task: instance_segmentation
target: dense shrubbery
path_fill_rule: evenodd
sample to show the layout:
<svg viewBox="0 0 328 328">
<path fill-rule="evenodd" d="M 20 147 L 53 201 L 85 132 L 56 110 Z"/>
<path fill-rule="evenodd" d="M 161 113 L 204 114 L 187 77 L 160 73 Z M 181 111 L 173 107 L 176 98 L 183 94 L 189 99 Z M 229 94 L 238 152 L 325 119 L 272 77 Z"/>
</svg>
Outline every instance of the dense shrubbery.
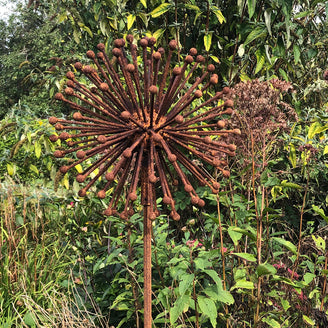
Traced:
<svg viewBox="0 0 328 328">
<path fill-rule="evenodd" d="M 54 131 L 45 118 L 55 111 L 57 116 L 68 112 L 52 101 L 53 94 L 63 87 L 65 73 L 73 60 L 83 59 L 83 53 L 104 38 L 109 46 L 115 38 L 134 32 L 136 38 L 146 34 L 156 35 L 164 47 L 172 37 L 179 38 L 181 55 L 195 44 L 211 62 L 220 61 L 221 86 L 231 85 L 234 91 L 235 111 L 231 125 L 242 130 L 237 156 L 230 161 L 231 177 L 223 182 L 219 195 L 211 194 L 207 188 L 200 187 L 198 192 L 206 201 L 206 207 L 201 211 L 193 207 L 178 186 L 175 191 L 176 205 L 181 215 L 180 222 L 173 222 L 163 215 L 158 218 L 153 227 L 153 315 L 155 327 L 327 327 L 327 269 L 328 180 L 327 171 L 328 85 L 323 78 L 327 57 L 327 9 L 321 1 L 245 1 L 217 3 L 213 1 L 113 1 L 64 1 L 40 3 L 19 10 L 19 15 L 1 23 L 3 27 L 0 50 L 0 136 L 0 214 L 1 220 L 0 245 L 2 266 L 0 272 L 0 325 L 4 327 L 141 327 L 143 318 L 142 209 L 127 222 L 102 215 L 105 204 L 90 194 L 84 200 L 77 196 L 78 186 L 71 175 L 58 172 L 59 163 L 52 155 L 55 146 L 47 138 Z"/>
</svg>

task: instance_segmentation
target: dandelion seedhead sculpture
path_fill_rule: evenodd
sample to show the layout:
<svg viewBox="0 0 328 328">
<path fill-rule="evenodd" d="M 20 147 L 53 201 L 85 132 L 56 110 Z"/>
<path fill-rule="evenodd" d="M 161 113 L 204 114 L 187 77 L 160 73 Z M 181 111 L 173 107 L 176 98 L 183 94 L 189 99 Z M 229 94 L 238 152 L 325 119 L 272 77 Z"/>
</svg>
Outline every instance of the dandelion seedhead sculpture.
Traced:
<svg viewBox="0 0 328 328">
<path fill-rule="evenodd" d="M 66 103 L 75 111 L 70 119 L 49 118 L 50 122 L 60 134 L 51 136 L 51 141 L 66 140 L 68 148 L 55 151 L 54 156 L 60 158 L 75 152 L 76 160 L 70 164 L 60 167 L 62 174 L 82 162 L 90 165 L 75 178 L 80 183 L 85 183 L 78 195 L 83 197 L 92 186 L 102 177 L 101 188 L 96 195 L 102 199 L 113 189 L 108 207 L 105 211 L 105 215 L 118 215 L 125 220 L 134 212 L 134 203 L 137 199 L 137 187 L 141 185 L 141 201 L 144 208 L 144 270 L 145 274 L 144 297 L 144 327 L 151 327 L 151 223 L 158 215 L 156 204 L 157 190 L 161 193 L 163 204 L 170 208 L 171 217 L 177 221 L 180 217 L 175 208 L 172 187 L 181 184 L 190 196 L 192 204 L 203 207 L 205 203 L 197 194 L 189 177 L 188 171 L 200 185 L 208 185 L 216 194 L 220 186 L 206 169 L 206 165 L 215 166 L 226 178 L 228 174 L 226 156 L 234 156 L 235 146 L 223 141 L 227 135 L 241 133 L 238 129 L 226 130 L 226 120 L 223 115 L 232 113 L 232 100 L 223 101 L 225 94 L 229 93 L 229 89 L 225 88 L 202 102 L 202 97 L 209 87 L 218 83 L 218 76 L 213 73 L 215 69 L 214 64 L 203 68 L 204 57 L 197 54 L 197 50 L 192 48 L 181 66 L 172 67 L 171 58 L 178 44 L 173 39 L 169 44 L 169 49 L 166 59 L 163 47 L 155 51 L 156 38 L 144 38 L 139 41 L 142 50 L 138 58 L 138 49 L 131 35 L 127 35 L 128 48 L 124 39 L 115 39 L 112 59 L 107 56 L 104 44 L 98 44 L 99 52 L 87 51 L 87 55 L 92 61 L 92 65 L 84 65 L 79 62 L 75 63 L 74 68 L 89 80 L 87 84 L 79 81 L 73 72 L 67 72 L 67 86 L 63 93 L 57 93 L 55 98 Z M 119 199 L 125 189 L 127 192 L 124 206 L 120 207 Z M 203 67 L 201 76 L 192 80 L 193 72 Z"/>
</svg>

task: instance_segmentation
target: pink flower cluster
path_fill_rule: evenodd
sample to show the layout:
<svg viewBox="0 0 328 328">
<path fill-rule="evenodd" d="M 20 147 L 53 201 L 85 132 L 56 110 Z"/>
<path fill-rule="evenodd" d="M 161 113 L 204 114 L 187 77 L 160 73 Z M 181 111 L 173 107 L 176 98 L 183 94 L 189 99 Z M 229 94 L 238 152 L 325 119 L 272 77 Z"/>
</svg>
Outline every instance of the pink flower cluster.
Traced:
<svg viewBox="0 0 328 328">
<path fill-rule="evenodd" d="M 299 279 L 300 277 L 301 276 L 289 268 L 287 268 L 287 271 L 291 277 L 292 278 Z M 284 263 L 280 262 L 281 263 L 276 263 L 272 265 L 277 269 L 286 269 L 286 265 Z"/>
<path fill-rule="evenodd" d="M 188 240 L 186 243 L 187 246 L 191 248 L 195 246 L 198 247 L 204 246 L 203 245 L 203 244 L 197 240 Z"/>
</svg>

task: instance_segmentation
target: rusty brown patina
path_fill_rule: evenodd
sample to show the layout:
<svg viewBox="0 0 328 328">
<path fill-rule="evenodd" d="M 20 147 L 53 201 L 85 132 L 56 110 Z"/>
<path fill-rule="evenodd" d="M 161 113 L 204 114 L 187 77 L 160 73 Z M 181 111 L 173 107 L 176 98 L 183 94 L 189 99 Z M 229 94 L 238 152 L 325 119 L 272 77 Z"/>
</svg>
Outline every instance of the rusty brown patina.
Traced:
<svg viewBox="0 0 328 328">
<path fill-rule="evenodd" d="M 171 40 L 166 58 L 164 48 L 155 49 L 156 38 L 142 38 L 139 43 L 141 49 L 140 54 L 132 36 L 127 35 L 127 42 L 123 39 L 115 40 L 111 58 L 107 55 L 104 44 L 98 44 L 99 53 L 95 54 L 92 50 L 87 51 L 87 55 L 93 62 L 88 66 L 79 62 L 75 63 L 75 74 L 71 71 L 67 73 L 67 86 L 63 93 L 57 93 L 55 98 L 68 104 L 74 111 L 70 119 L 49 118 L 50 123 L 54 125 L 59 134 L 51 136 L 51 141 L 65 140 L 68 147 L 55 151 L 54 156 L 60 158 L 75 154 L 76 159 L 68 165 L 64 165 L 59 169 L 63 173 L 81 163 L 91 163 L 83 172 L 77 175 L 76 180 L 84 185 L 78 195 L 83 197 L 100 178 L 105 177 L 105 182 L 97 193 L 98 198 L 104 199 L 113 188 L 105 215 L 118 215 L 125 220 L 134 213 L 134 203 L 137 199 L 138 186 L 141 186 L 141 201 L 144 208 L 145 280 L 145 327 L 151 327 L 151 276 L 151 223 L 159 214 L 155 199 L 161 195 L 163 204 L 169 208 L 171 217 L 178 221 L 180 217 L 176 210 L 172 189 L 180 183 L 184 188 L 185 192 L 189 194 L 193 205 L 202 207 L 206 204 L 197 194 L 191 181 L 198 181 L 198 185 L 208 186 L 214 194 L 218 192 L 220 185 L 205 168 L 207 164 L 216 168 L 225 177 L 229 177 L 226 156 L 234 156 L 236 147 L 225 142 L 226 136 L 241 133 L 238 129 L 228 130 L 226 116 L 232 113 L 232 100 L 224 100 L 229 91 L 227 87 L 211 95 L 208 89 L 218 83 L 218 77 L 212 64 L 205 66 L 204 56 L 197 55 L 197 50 L 192 48 L 181 66 L 173 66 L 172 58 L 177 47 L 177 41 Z M 120 197 L 126 189 L 127 194 L 124 206 L 120 207 Z M 89 83 L 79 82 L 76 72 L 86 77 Z M 195 73 L 201 75 L 193 79 Z"/>
</svg>

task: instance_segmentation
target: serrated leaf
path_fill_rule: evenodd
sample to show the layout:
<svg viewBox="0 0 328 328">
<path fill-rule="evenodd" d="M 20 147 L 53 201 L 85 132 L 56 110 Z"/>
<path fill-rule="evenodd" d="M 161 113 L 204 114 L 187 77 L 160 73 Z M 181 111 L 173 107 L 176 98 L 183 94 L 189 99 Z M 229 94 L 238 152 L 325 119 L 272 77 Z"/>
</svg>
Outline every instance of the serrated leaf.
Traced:
<svg viewBox="0 0 328 328">
<path fill-rule="evenodd" d="M 316 276 L 315 274 L 308 272 L 303 276 L 304 283 L 305 282 L 308 286 L 311 283 Z"/>
<path fill-rule="evenodd" d="M 256 268 L 256 272 L 258 276 L 260 276 L 272 274 L 272 275 L 277 273 L 277 272 L 276 268 L 272 265 L 268 264 L 261 264 Z"/>
<path fill-rule="evenodd" d="M 287 180 L 283 180 L 282 182 L 281 180 L 281 186 L 284 187 L 290 188 L 293 189 L 303 189 L 303 187 L 295 183 L 289 182 Z"/>
<path fill-rule="evenodd" d="M 209 317 L 213 328 L 217 327 L 216 326 L 217 310 L 214 301 L 211 299 L 203 296 L 199 296 L 197 300 L 198 300 L 198 304 L 200 309 L 200 312 L 204 314 Z"/>
<path fill-rule="evenodd" d="M 174 304 L 173 307 L 170 308 L 170 321 L 171 325 L 174 325 L 178 318 L 182 313 L 187 311 L 189 307 L 190 295 L 186 295 L 186 294 L 177 299 Z"/>
<path fill-rule="evenodd" d="M 236 247 L 238 244 L 238 243 L 242 236 L 242 233 L 235 231 L 234 227 L 229 227 L 228 229 L 228 233 L 234 244 Z"/>
<path fill-rule="evenodd" d="M 245 253 L 232 253 L 232 254 L 237 256 L 245 260 L 252 262 L 256 262 L 256 259 L 254 255 L 253 254 Z"/>
<path fill-rule="evenodd" d="M 209 33 L 205 35 L 204 36 L 204 46 L 206 51 L 208 52 L 211 46 L 212 40 L 212 35 L 213 34 Z"/>
<path fill-rule="evenodd" d="M 170 3 L 164 3 L 162 4 L 156 8 L 150 13 L 153 18 L 154 18 L 158 17 L 162 15 L 169 10 L 172 6 Z"/>
<path fill-rule="evenodd" d="M 181 276 L 181 280 L 179 284 L 179 291 L 180 295 L 184 295 L 187 290 L 192 286 L 192 283 L 194 278 L 194 274 L 185 274 Z"/>
<path fill-rule="evenodd" d="M 320 236 L 316 237 L 313 235 L 312 234 L 312 239 L 313 239 L 316 245 L 316 247 L 320 249 L 324 252 L 326 248 L 326 243 L 324 239 Z M 327 218 L 324 213 L 323 213 L 324 217 L 323 217 L 326 221 L 327 219 Z M 324 211 L 320 209 L 318 210 L 321 210 L 322 212 Z M 314 208 L 314 205 L 313 206 Z"/>
<path fill-rule="evenodd" d="M 129 16 L 128 14 L 127 21 L 127 29 L 130 30 L 130 29 L 133 25 L 136 19 L 136 16 L 132 14 L 130 14 Z"/>
<path fill-rule="evenodd" d="M 273 237 L 273 239 L 279 243 L 284 246 L 289 250 L 296 255 L 297 253 L 297 247 L 293 244 L 291 242 L 279 237 Z"/>
</svg>

